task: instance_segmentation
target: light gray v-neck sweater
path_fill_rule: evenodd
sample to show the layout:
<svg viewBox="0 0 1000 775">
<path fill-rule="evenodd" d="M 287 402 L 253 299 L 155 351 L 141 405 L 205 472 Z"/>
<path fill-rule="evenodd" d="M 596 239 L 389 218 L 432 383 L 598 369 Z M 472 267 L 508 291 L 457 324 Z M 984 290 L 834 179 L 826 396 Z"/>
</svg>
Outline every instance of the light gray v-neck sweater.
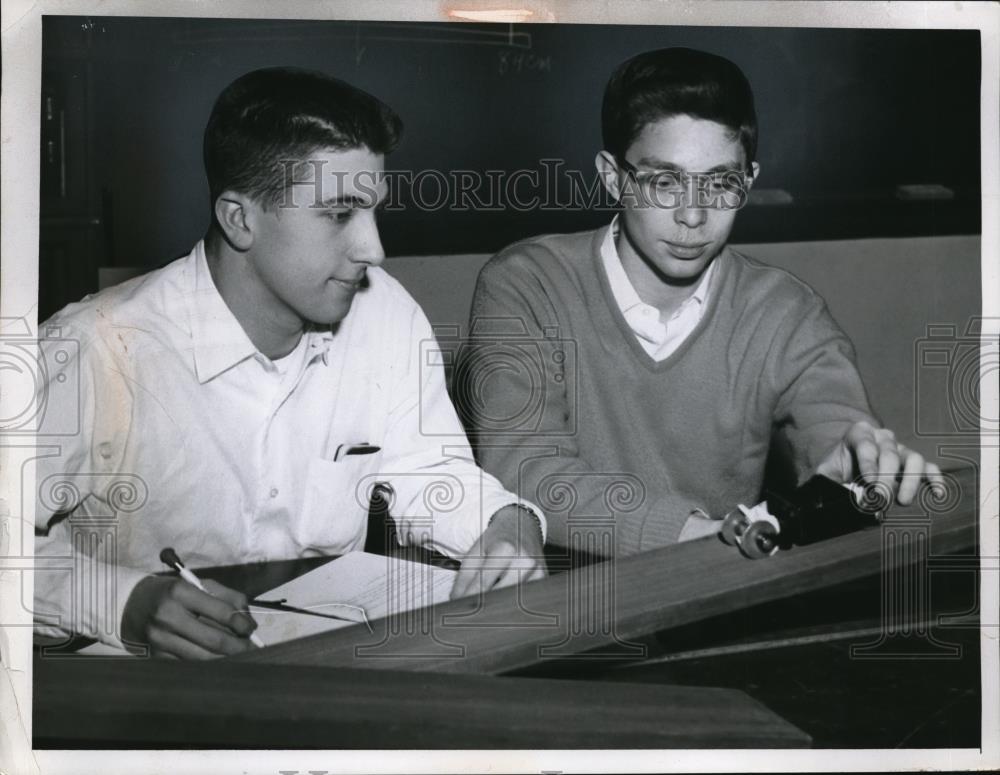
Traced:
<svg viewBox="0 0 1000 775">
<path fill-rule="evenodd" d="M 773 431 L 780 430 L 788 441 L 798 476 L 804 479 L 856 420 L 876 423 L 855 364 L 853 348 L 815 292 L 795 277 L 726 248 L 720 256 L 702 321 L 673 354 L 657 363 L 644 351 L 618 309 L 600 261 L 599 248 L 606 229 L 573 234 L 543 236 L 512 245 L 489 261 L 479 276 L 472 309 L 472 344 L 464 349 L 455 370 L 455 400 L 470 427 L 481 465 L 509 488 L 547 511 L 550 543 L 565 545 L 589 533 L 600 536 L 591 552 L 626 554 L 674 542 L 695 507 L 719 517 L 737 505 L 758 502 Z M 613 525 L 613 539 L 603 526 Z"/>
</svg>

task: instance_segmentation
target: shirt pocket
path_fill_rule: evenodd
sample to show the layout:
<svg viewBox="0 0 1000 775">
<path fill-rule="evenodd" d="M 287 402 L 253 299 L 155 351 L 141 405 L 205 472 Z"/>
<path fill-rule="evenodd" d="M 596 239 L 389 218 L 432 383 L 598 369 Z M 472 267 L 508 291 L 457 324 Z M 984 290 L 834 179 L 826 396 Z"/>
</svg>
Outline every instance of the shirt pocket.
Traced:
<svg viewBox="0 0 1000 775">
<path fill-rule="evenodd" d="M 308 467 L 301 513 L 295 532 L 296 540 L 302 553 L 338 554 L 362 548 L 366 537 L 370 492 L 374 484 L 374 472 L 380 454 L 350 455 L 339 461 L 317 458 L 311 460 Z"/>
</svg>

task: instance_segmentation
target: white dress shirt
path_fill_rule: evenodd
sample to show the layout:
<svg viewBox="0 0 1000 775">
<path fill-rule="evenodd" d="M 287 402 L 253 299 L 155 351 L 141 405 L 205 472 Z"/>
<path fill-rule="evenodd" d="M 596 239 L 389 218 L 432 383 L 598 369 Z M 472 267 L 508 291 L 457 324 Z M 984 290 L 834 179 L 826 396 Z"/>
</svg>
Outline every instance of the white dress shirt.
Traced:
<svg viewBox="0 0 1000 775">
<path fill-rule="evenodd" d="M 477 466 L 447 392 L 430 325 L 418 305 L 396 280 L 377 267 L 368 271 L 369 287 L 359 290 L 345 319 L 331 330 L 308 330 L 291 354 L 273 363 L 257 350 L 214 287 L 201 242 L 186 258 L 64 308 L 41 329 L 75 356 L 49 359 L 48 405 L 42 426 L 53 446 L 37 463 L 36 527 L 44 529 L 54 513 L 70 513 L 37 540 L 36 622 L 44 633 L 74 631 L 118 646 L 122 611 L 132 589 L 146 574 L 165 569 L 158 558 L 162 548 L 173 547 L 189 567 L 338 554 L 364 547 L 370 494 L 376 481 L 392 487 L 391 510 L 402 542 L 427 545 L 453 556 L 468 552 L 496 510 L 519 500 Z M 365 444 L 381 448 L 373 454 L 342 455 L 349 446 Z"/>
<path fill-rule="evenodd" d="M 701 319 L 716 262 L 711 262 L 692 293 L 672 314 L 666 322 L 661 321 L 660 313 L 657 308 L 642 301 L 624 270 L 615 242 L 619 227 L 617 215 L 606 234 L 601 246 L 601 259 L 615 300 L 627 323 L 646 352 L 656 361 L 662 361 L 674 352 L 692 332 Z"/>
<path fill-rule="evenodd" d="M 711 262 L 692 293 L 672 314 L 666 323 L 662 322 L 657 308 L 642 301 L 624 270 L 615 242 L 619 230 L 618 216 L 614 217 L 601 245 L 600 254 L 613 296 L 627 323 L 646 352 L 658 362 L 670 356 L 690 335 L 701 320 L 716 261 Z M 715 531 L 720 523 L 716 522 L 709 523 L 708 515 L 701 513 L 689 516 L 682 529 L 679 540 L 684 541 L 706 535 L 710 525 Z"/>
</svg>

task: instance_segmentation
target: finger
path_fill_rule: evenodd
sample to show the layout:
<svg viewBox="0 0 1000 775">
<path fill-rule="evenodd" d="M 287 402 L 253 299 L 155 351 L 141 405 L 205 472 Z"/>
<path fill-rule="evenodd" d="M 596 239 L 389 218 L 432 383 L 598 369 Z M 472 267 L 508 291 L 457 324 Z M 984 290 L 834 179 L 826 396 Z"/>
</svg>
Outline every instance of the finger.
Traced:
<svg viewBox="0 0 1000 775">
<path fill-rule="evenodd" d="M 932 499 L 938 502 L 943 502 L 947 499 L 949 488 L 949 484 L 942 473 L 941 469 L 935 463 L 925 463 L 923 471 L 923 476 L 930 490 L 929 494 Z"/>
<path fill-rule="evenodd" d="M 154 617 L 155 626 L 189 641 L 214 654 L 236 654 L 247 650 L 252 647 L 248 640 L 235 634 L 225 626 L 211 626 L 198 619 L 195 611 L 188 609 L 180 599 L 168 598 L 158 608 Z M 196 593 L 201 591 L 192 588 Z"/>
<path fill-rule="evenodd" d="M 213 654 L 226 655 L 232 655 L 242 653 L 253 648 L 251 642 L 246 638 L 235 634 L 229 629 L 213 621 L 211 624 L 189 613 L 174 623 L 173 632 L 200 646 Z"/>
<path fill-rule="evenodd" d="M 544 578 L 547 574 L 545 567 L 544 562 L 540 560 L 536 560 L 529 566 L 525 565 L 523 561 L 519 564 L 512 564 L 511 568 L 505 573 L 514 573 L 514 580 L 518 583 L 525 583 Z M 497 583 L 498 587 L 507 585 L 506 574 Z"/>
<path fill-rule="evenodd" d="M 257 622 L 253 617 L 248 610 L 238 610 L 230 613 L 227 622 L 227 627 L 242 637 L 249 637 L 258 626 Z"/>
<path fill-rule="evenodd" d="M 450 599 L 455 599 L 466 596 L 476 591 L 476 587 L 479 583 L 480 579 L 479 571 L 481 563 L 481 558 L 471 556 L 467 556 L 462 562 L 451 591 Z"/>
<path fill-rule="evenodd" d="M 224 599 L 214 596 L 214 591 L 220 589 L 225 593 L 233 593 L 233 591 L 215 584 L 205 588 L 213 590 L 213 594 L 204 592 L 189 584 L 183 583 L 175 586 L 172 591 L 173 597 L 188 611 L 212 619 L 240 636 L 248 636 L 257 625 L 248 613 Z"/>
<path fill-rule="evenodd" d="M 511 558 L 500 557 L 492 556 L 479 570 L 480 587 L 483 592 L 488 591 L 496 587 L 500 579 L 505 575 L 512 565 Z M 516 572 L 514 579 L 516 583 Z"/>
<path fill-rule="evenodd" d="M 225 586 L 211 579 L 207 579 L 202 582 L 204 586 L 213 597 L 223 600 L 238 610 L 247 610 L 248 606 L 248 598 L 243 593 Z"/>
<path fill-rule="evenodd" d="M 245 594 L 224 586 L 213 580 L 206 580 L 202 583 L 211 595 L 230 604 L 235 610 L 229 613 L 228 618 L 225 624 L 240 635 L 247 636 L 256 629 L 258 625 L 249 612 L 249 601 Z"/>
<path fill-rule="evenodd" d="M 878 442 L 879 457 L 877 468 L 878 474 L 876 479 L 887 488 L 889 493 L 895 494 L 897 487 L 897 476 L 900 470 L 900 455 L 894 438 L 890 435 L 882 435 Z"/>
<path fill-rule="evenodd" d="M 202 660 L 211 659 L 217 656 L 209 651 L 166 629 L 156 626 L 150 626 L 148 637 L 153 656 L 177 659 Z"/>
<path fill-rule="evenodd" d="M 233 634 L 233 631 L 229 628 L 222 625 L 210 618 L 196 615 L 197 620 L 201 623 L 214 629 Z"/>
<path fill-rule="evenodd" d="M 522 579 L 526 571 L 513 564 L 500 572 L 492 588 L 497 589 L 518 584 Z"/>
<path fill-rule="evenodd" d="M 868 435 L 874 432 L 876 428 L 870 423 L 864 420 L 862 420 L 854 423 L 848 431 L 847 436 L 860 438 Z"/>
<path fill-rule="evenodd" d="M 926 463 L 924 473 L 925 478 L 932 483 L 943 488 L 946 487 L 946 481 L 939 466 L 933 463 Z"/>
<path fill-rule="evenodd" d="M 904 455 L 902 476 L 896 500 L 902 505 L 909 505 L 913 500 L 921 483 L 925 468 L 924 457 L 915 451 L 901 446 L 900 450 Z"/>
<path fill-rule="evenodd" d="M 455 599 L 468 595 L 478 580 L 478 568 L 482 562 L 482 539 L 480 538 L 473 545 L 469 551 L 460 561 L 460 567 L 456 574 L 450 595 L 450 599 Z"/>
<path fill-rule="evenodd" d="M 548 575 L 544 561 L 539 561 L 534 569 L 528 574 L 527 581 L 533 581 L 544 578 Z"/>
<path fill-rule="evenodd" d="M 449 595 L 449 599 L 457 599 L 466 596 L 471 570 L 463 566 L 456 574 L 456 577 Z"/>
<path fill-rule="evenodd" d="M 820 462 L 816 468 L 816 473 L 841 483 L 852 482 L 859 473 L 866 480 L 875 473 L 875 464 L 877 460 L 877 447 L 875 443 L 875 430 L 868 422 L 860 421 L 852 425 L 844 435 Z"/>
<path fill-rule="evenodd" d="M 865 481 L 877 481 L 879 449 L 873 435 L 858 439 L 852 446 L 859 474 Z"/>
</svg>

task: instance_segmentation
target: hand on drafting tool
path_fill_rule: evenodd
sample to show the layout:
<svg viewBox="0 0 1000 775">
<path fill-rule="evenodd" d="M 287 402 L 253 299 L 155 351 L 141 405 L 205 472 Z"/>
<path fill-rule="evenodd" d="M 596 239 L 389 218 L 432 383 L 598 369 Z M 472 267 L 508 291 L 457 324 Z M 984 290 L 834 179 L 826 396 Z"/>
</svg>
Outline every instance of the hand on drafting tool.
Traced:
<svg viewBox="0 0 1000 775">
<path fill-rule="evenodd" d="M 537 520 L 526 511 L 515 506 L 508 506 L 497 512 L 482 535 L 463 559 L 451 592 L 452 599 L 479 592 L 480 586 L 483 591 L 516 583 L 520 580 L 530 581 L 544 577 L 546 573 L 542 545 L 542 534 Z"/>
<path fill-rule="evenodd" d="M 122 638 L 125 643 L 148 644 L 154 656 L 193 659 L 207 659 L 215 656 L 239 653 L 254 648 L 248 638 L 257 625 L 247 611 L 247 599 L 243 594 L 210 580 L 203 581 L 207 593 L 178 578 L 151 576 L 139 582 L 130 596 L 124 611 L 122 625 Z"/>
<path fill-rule="evenodd" d="M 875 427 L 865 422 L 858 422 L 851 427 L 844 437 L 818 466 L 815 472 L 842 483 L 850 483 L 860 475 L 866 483 L 878 483 L 903 506 L 912 502 L 922 481 L 928 481 L 944 488 L 944 480 L 938 466 L 925 460 L 922 455 L 898 442 L 891 430 Z"/>
</svg>

